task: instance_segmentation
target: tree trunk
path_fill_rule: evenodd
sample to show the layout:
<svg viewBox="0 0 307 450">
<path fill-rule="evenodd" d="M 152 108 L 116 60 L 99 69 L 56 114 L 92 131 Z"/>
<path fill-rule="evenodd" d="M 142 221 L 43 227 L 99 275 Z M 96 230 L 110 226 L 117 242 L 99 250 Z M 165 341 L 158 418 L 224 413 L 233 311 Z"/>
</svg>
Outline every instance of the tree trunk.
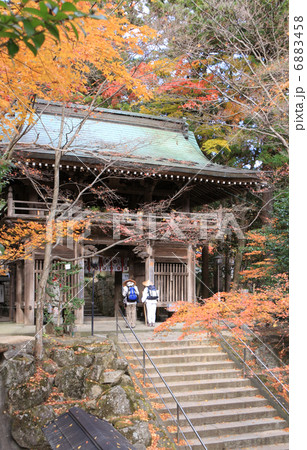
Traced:
<svg viewBox="0 0 307 450">
<path fill-rule="evenodd" d="M 209 257 L 208 246 L 209 245 L 205 244 L 202 249 L 202 277 L 201 294 L 202 298 L 208 298 L 210 297 L 209 288 L 208 283 L 209 285 Z"/>
<path fill-rule="evenodd" d="M 267 224 L 272 217 L 273 209 L 273 188 L 271 187 L 264 192 L 263 193 L 262 200 L 262 204 L 263 204 L 260 216 L 261 219 L 263 224 Z"/>
<path fill-rule="evenodd" d="M 235 258 L 234 269 L 232 290 L 237 290 L 239 286 L 239 279 L 241 267 L 243 256 L 242 249 L 244 246 L 244 241 L 241 241 L 241 243 L 239 243 L 239 245 Z"/>
<path fill-rule="evenodd" d="M 44 262 L 43 269 L 38 287 L 37 297 L 36 318 L 35 348 L 35 353 L 36 359 L 42 359 L 43 355 L 43 319 L 45 298 L 47 283 L 48 280 L 52 257 L 53 238 L 53 231 L 55 218 L 58 204 L 59 190 L 59 181 L 60 175 L 59 173 L 61 157 L 61 150 L 57 149 L 55 153 L 54 178 L 53 198 L 46 224 L 46 243 L 44 253 Z"/>
</svg>

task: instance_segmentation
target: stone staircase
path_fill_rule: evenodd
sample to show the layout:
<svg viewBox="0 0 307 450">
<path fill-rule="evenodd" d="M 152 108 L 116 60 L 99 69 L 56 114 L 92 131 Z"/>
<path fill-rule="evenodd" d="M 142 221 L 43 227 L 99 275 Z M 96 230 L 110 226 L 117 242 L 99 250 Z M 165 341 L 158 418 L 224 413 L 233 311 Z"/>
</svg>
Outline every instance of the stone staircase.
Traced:
<svg viewBox="0 0 307 450">
<path fill-rule="evenodd" d="M 84 298 L 84 316 L 91 316 L 92 314 L 92 298 L 90 293 L 86 290 L 85 289 Z M 102 315 L 96 303 L 94 303 L 94 315 L 95 317 L 102 316 Z"/>
<path fill-rule="evenodd" d="M 285 450 L 289 448 L 287 425 L 286 421 L 279 417 L 277 412 L 251 383 L 249 379 L 242 377 L 242 373 L 228 357 L 226 353 L 212 340 L 206 338 L 201 341 L 191 339 L 182 341 L 174 340 L 147 340 L 142 342 L 144 346 L 205 444 L 208 450 L 242 449 L 257 450 Z M 176 417 L 176 405 L 170 394 L 151 364 L 146 357 L 146 368 L 149 374 L 168 409 L 164 405 L 160 398 L 155 398 L 151 401 L 162 404 L 156 411 L 162 415 L 162 420 L 172 434 L 176 438 L 176 433 L 173 420 L 169 415 L 169 411 Z M 182 414 L 180 412 L 180 426 L 193 450 L 203 448 Z M 127 344 L 120 344 L 122 351 L 136 372 L 142 372 L 140 364 Z M 141 362 L 143 352 L 137 344 L 132 344 L 134 351 Z M 155 391 L 151 385 L 147 390 L 150 398 Z M 146 387 L 151 382 L 146 378 Z M 181 449 L 189 447 L 177 445 Z"/>
</svg>

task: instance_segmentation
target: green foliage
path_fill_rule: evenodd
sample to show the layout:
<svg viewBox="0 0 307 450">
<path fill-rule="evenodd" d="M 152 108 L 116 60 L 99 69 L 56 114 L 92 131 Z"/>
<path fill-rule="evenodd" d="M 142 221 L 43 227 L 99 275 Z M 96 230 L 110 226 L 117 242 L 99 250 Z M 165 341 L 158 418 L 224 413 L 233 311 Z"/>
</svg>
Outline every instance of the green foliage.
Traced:
<svg viewBox="0 0 307 450">
<path fill-rule="evenodd" d="M 276 260 L 276 269 L 278 273 L 288 273 L 289 269 L 289 191 L 287 190 L 274 201 L 273 215 L 275 219 L 272 224 L 270 228 L 271 233 L 278 238 L 277 243 L 273 248 L 271 248 L 274 253 Z M 268 248 L 270 248 L 272 244 L 268 241 Z"/>
<path fill-rule="evenodd" d="M 47 33 L 53 37 L 56 41 L 60 42 L 60 28 L 68 38 L 68 32 L 73 31 L 77 40 L 79 37 L 78 27 L 83 32 L 81 23 L 72 23 L 77 19 L 88 16 L 88 14 L 82 12 L 78 7 L 79 0 L 72 0 L 65 2 L 58 0 L 43 0 L 36 2 L 37 8 L 27 6 L 32 0 L 19 0 L 16 2 L 8 2 L 0 0 L 0 32 L 1 46 L 6 47 L 9 54 L 13 59 L 20 49 L 20 43 L 23 42 L 31 51 L 36 56 L 39 49 L 43 44 Z M 97 18 L 101 18 L 96 16 L 93 9 L 90 17 Z"/>
<path fill-rule="evenodd" d="M 274 147 L 266 145 L 262 147 L 261 155 L 261 159 L 263 168 L 271 168 L 276 169 L 281 168 L 285 164 L 289 162 L 289 156 L 286 152 L 280 151 L 282 152 L 274 151 Z"/>
<path fill-rule="evenodd" d="M 275 285 L 278 280 L 274 277 L 278 274 L 288 274 L 289 270 L 289 192 L 287 188 L 282 191 L 275 193 L 272 218 L 265 225 L 258 229 L 253 230 L 247 233 L 248 242 L 244 250 L 245 269 L 242 273 L 245 281 L 253 282 L 259 287 Z"/>
</svg>

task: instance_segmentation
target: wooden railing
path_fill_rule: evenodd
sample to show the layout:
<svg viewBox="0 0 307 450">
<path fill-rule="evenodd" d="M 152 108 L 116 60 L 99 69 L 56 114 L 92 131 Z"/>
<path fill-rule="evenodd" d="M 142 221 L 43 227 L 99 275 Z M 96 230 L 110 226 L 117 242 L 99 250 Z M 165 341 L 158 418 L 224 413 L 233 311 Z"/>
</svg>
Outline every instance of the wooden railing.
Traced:
<svg viewBox="0 0 307 450">
<path fill-rule="evenodd" d="M 8 196 L 7 201 L 7 217 L 26 218 L 43 218 L 47 216 L 49 212 L 49 206 L 50 204 L 39 201 L 34 201 L 26 200 L 28 201 L 20 200 L 15 200 L 13 197 L 13 193 L 11 188 L 9 188 Z"/>
<path fill-rule="evenodd" d="M 8 206 L 7 213 L 9 217 L 32 218 L 43 218 L 47 216 L 49 212 L 49 209 L 47 204 L 40 202 L 14 200 L 13 199 L 10 205 L 8 201 Z"/>
<path fill-rule="evenodd" d="M 28 200 L 17 200 L 13 198 L 13 194 L 11 189 L 9 189 L 7 200 L 6 216 L 13 218 L 36 219 L 41 219 L 45 218 L 49 213 L 51 205 L 51 202 L 36 201 Z M 59 214 L 66 210 L 67 207 L 69 207 L 69 203 L 63 202 L 59 202 L 57 210 Z"/>
</svg>

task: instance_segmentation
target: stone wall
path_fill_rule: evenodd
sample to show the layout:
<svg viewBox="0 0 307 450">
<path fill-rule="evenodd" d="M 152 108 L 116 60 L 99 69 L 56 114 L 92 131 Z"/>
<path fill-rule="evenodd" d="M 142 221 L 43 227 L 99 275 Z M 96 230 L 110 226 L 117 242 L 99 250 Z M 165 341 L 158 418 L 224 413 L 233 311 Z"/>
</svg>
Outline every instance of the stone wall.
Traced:
<svg viewBox="0 0 307 450">
<path fill-rule="evenodd" d="M 39 363 L 35 363 L 31 348 L 16 354 L 16 350 L 10 350 L 6 352 L 0 369 L 6 389 L 6 411 L 11 417 L 11 431 L 13 439 L 23 448 L 44 450 L 51 449 L 40 428 L 74 406 L 78 406 L 98 417 L 109 421 L 117 429 L 139 450 L 159 448 L 170 449 L 175 448 L 167 433 L 162 428 L 150 404 L 143 396 L 129 373 L 127 362 L 119 357 L 114 343 L 106 339 L 89 338 L 77 339 L 48 339 L 44 343 L 46 357 Z"/>
</svg>

